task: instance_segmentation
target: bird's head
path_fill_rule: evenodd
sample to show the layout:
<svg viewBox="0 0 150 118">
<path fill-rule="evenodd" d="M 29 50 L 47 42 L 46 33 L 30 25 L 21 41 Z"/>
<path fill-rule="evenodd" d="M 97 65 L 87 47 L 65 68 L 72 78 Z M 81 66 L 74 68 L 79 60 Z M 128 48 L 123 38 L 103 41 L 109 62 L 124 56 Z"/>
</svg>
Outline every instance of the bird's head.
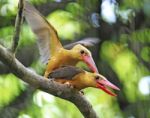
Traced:
<svg viewBox="0 0 150 118">
<path fill-rule="evenodd" d="M 95 73 L 89 73 L 88 71 L 86 80 L 83 81 L 87 81 L 84 83 L 87 83 L 87 87 L 92 87 L 97 88 L 102 90 L 108 94 L 112 96 L 116 96 L 116 94 L 112 92 L 107 88 L 110 88 L 116 90 L 121 90 L 119 88 L 110 82 L 103 76 L 99 74 Z"/>
<path fill-rule="evenodd" d="M 98 73 L 98 70 L 95 63 L 93 59 L 90 51 L 85 47 L 79 44 L 77 45 L 76 45 L 71 49 L 73 53 L 72 52 L 73 57 L 77 59 L 85 62 L 92 71 Z"/>
</svg>

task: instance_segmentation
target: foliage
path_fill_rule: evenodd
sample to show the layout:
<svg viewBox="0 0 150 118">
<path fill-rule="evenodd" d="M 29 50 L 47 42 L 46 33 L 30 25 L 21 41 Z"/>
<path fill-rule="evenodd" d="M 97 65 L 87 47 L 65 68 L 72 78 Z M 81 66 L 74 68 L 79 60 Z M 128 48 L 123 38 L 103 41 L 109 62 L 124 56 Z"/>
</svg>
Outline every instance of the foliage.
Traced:
<svg viewBox="0 0 150 118">
<path fill-rule="evenodd" d="M 110 79 L 111 83 L 116 83 L 121 89 L 121 91 L 117 93 L 119 97 L 112 97 L 94 88 L 88 88 L 84 90 L 85 96 L 90 102 L 99 116 L 102 118 L 120 118 L 127 117 L 146 118 L 150 115 L 149 108 L 149 97 L 150 93 L 146 94 L 143 94 L 145 85 L 142 92 L 139 88 L 140 82 L 146 77 L 150 78 L 150 36 L 149 38 L 150 30 L 149 28 L 150 24 L 150 11 L 149 13 L 150 3 L 148 0 L 124 0 L 119 2 L 117 12 L 116 11 L 117 20 L 115 24 L 110 24 L 109 21 L 104 21 L 101 17 L 100 10 L 101 1 L 95 0 L 79 0 L 75 1 L 61 0 L 32 0 L 32 3 L 39 7 L 46 6 L 46 3 L 50 3 L 58 6 L 58 8 L 43 8 L 43 12 L 49 10 L 45 17 L 47 18 L 57 31 L 62 43 L 70 42 L 85 37 L 98 37 L 101 39 L 101 43 L 94 47 L 93 52 L 97 66 L 99 67 L 100 72 Z M 82 118 L 81 114 L 74 105 L 66 101 L 48 94 L 41 91 L 37 90 L 32 97 L 32 103 L 18 113 L 18 118 L 57 118 L 61 117 L 70 118 Z M 24 23 L 22 28 L 17 57 L 26 66 L 33 69 L 38 73 L 42 75 L 45 68 L 39 61 L 39 56 L 37 56 L 38 50 L 36 44 L 36 38 L 26 23 Z M 0 0 L 0 23 L 0 43 L 10 48 L 12 43 L 12 37 L 14 30 L 14 23 L 17 10 L 17 4 L 18 0 Z M 4 65 L 2 67 L 0 62 L 0 110 L 6 107 L 18 97 L 26 87 L 23 82 L 20 81 L 6 69 L 3 74 Z M 93 27 L 91 15 L 95 12 L 99 18 L 94 19 L 100 24 L 98 28 Z M 31 47 L 30 51 L 26 52 L 25 47 Z M 30 52 L 33 58 L 29 56 Z M 142 107 L 138 106 L 142 105 Z"/>
</svg>

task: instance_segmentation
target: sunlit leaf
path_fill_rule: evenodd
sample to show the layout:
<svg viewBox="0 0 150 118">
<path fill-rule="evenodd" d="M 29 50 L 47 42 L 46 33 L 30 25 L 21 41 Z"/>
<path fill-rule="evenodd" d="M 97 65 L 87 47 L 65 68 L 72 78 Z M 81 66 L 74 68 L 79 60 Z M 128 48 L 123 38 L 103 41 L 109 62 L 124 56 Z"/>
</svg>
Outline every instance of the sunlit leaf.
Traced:
<svg viewBox="0 0 150 118">
<path fill-rule="evenodd" d="M 17 78 L 13 75 L 11 74 L 6 75 L 0 76 L 0 93 L 1 91 L 0 100 L 0 106 L 2 106 L 6 105 L 10 102 L 16 97 L 18 96 L 24 87 L 23 85 L 18 78 Z"/>
<path fill-rule="evenodd" d="M 80 4 L 73 2 L 71 2 L 67 4 L 66 9 L 74 15 L 77 16 L 83 15 L 81 14 L 85 11 L 84 10 L 80 5 Z"/>
<path fill-rule="evenodd" d="M 143 76 L 149 74 L 149 72 L 143 65 L 139 64 L 137 57 L 129 50 L 125 47 L 123 47 L 123 44 L 116 43 L 109 41 L 110 42 L 105 42 L 102 47 L 102 51 L 101 55 L 102 59 L 108 62 L 119 78 L 124 86 L 124 91 L 127 96 L 128 100 L 133 102 L 134 101 L 138 98 L 136 97 L 139 96 L 139 91 L 135 88 L 137 88 L 138 82 L 142 77 Z M 107 54 L 106 52 L 107 50 Z"/>
<path fill-rule="evenodd" d="M 150 30 L 150 29 L 148 29 L 144 28 L 146 29 L 136 31 L 132 33 L 131 38 L 132 40 L 139 41 L 143 43 L 146 42 L 150 42 L 150 36 L 149 38 Z"/>
<path fill-rule="evenodd" d="M 70 39 L 70 40 L 75 38 L 82 34 L 81 28 L 82 24 L 74 19 L 74 16 L 70 13 L 62 10 L 58 10 L 54 12 L 49 15 L 48 18 L 50 22 L 55 28 L 57 31 L 59 36 L 63 39 Z"/>
<path fill-rule="evenodd" d="M 147 62 L 149 62 L 150 60 L 150 47 L 144 47 L 141 51 L 141 57 Z"/>
<path fill-rule="evenodd" d="M 124 0 L 122 6 L 124 8 L 132 8 L 137 9 L 143 6 L 143 0 Z"/>
</svg>

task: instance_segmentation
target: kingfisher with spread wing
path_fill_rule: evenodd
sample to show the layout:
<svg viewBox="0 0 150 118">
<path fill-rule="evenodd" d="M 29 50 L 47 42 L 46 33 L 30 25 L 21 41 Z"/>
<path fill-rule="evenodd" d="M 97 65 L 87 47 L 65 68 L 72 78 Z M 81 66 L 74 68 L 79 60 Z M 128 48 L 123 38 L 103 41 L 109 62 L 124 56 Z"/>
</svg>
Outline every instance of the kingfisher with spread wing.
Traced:
<svg viewBox="0 0 150 118">
<path fill-rule="evenodd" d="M 43 62 L 46 63 L 48 62 L 46 70 L 44 76 L 45 77 L 47 78 L 50 72 L 64 65 L 75 65 L 80 61 L 81 61 L 85 62 L 92 71 L 98 73 L 98 70 L 94 61 L 92 57 L 91 53 L 86 47 L 81 44 L 84 42 L 80 41 L 78 43 L 74 43 L 73 48 L 69 49 L 66 49 L 64 48 L 59 40 L 56 30 L 54 28 L 31 4 L 26 1 L 25 2 L 24 11 L 24 15 L 27 22 L 36 36 L 37 36 L 38 45 L 41 57 Z"/>
</svg>

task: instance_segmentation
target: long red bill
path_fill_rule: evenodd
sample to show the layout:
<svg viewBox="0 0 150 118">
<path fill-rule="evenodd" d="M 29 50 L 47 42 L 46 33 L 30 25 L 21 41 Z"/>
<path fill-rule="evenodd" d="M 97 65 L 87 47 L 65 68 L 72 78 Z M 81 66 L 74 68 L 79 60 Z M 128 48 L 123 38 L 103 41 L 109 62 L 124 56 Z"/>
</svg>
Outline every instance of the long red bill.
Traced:
<svg viewBox="0 0 150 118">
<path fill-rule="evenodd" d="M 90 56 L 85 55 L 87 56 L 85 56 L 84 54 L 83 59 L 85 62 L 93 72 L 99 73 L 95 63 L 92 57 Z"/>
<path fill-rule="evenodd" d="M 108 94 L 112 96 L 117 96 L 117 95 L 105 87 L 106 86 L 97 85 L 97 87 L 101 89 Z"/>
<path fill-rule="evenodd" d="M 110 82 L 106 79 L 103 79 L 98 82 L 98 83 L 102 84 L 106 86 L 116 90 L 121 90 L 119 88 Z"/>
<path fill-rule="evenodd" d="M 107 88 L 107 87 L 117 90 L 121 90 L 119 88 L 110 82 L 106 79 L 101 79 L 103 80 L 98 80 L 97 83 L 97 87 L 101 89 L 105 92 L 112 96 L 118 96 L 116 94 L 112 92 L 108 89 Z"/>
</svg>

